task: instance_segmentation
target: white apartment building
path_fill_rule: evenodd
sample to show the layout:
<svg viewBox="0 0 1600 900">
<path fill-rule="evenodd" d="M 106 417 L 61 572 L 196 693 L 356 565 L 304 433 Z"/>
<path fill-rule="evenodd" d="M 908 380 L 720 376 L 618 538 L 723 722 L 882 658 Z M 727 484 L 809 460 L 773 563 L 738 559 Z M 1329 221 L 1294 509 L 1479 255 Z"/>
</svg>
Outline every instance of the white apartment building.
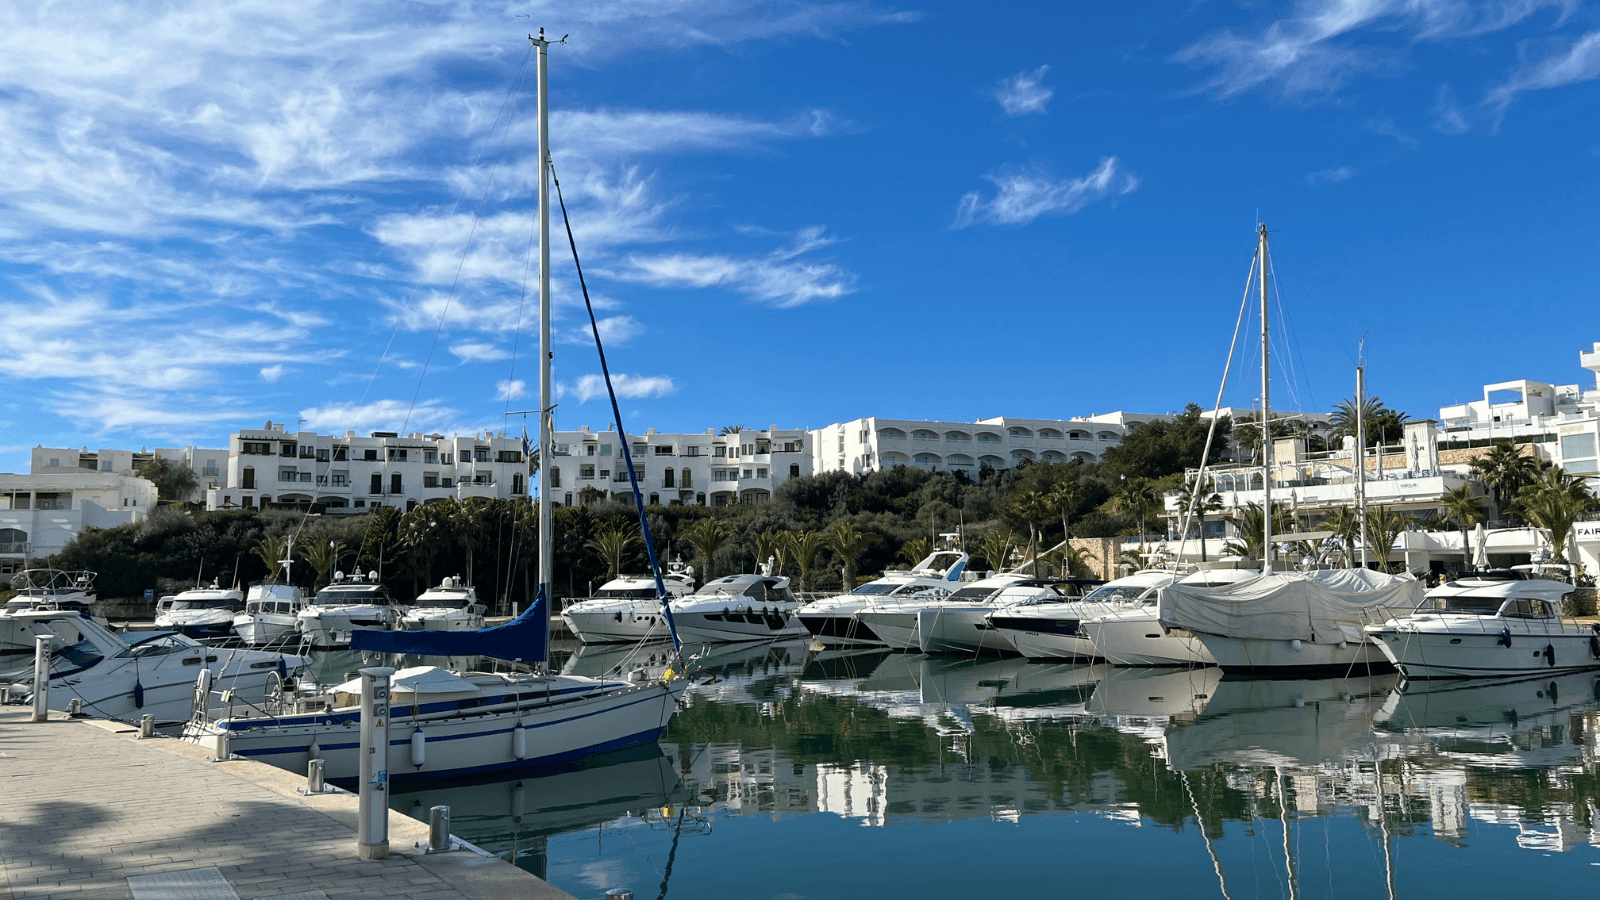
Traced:
<svg viewBox="0 0 1600 900">
<path fill-rule="evenodd" d="M 886 470 L 901 465 L 936 471 L 962 472 L 976 480 L 983 465 L 998 470 L 1014 467 L 1023 461 L 1098 461 L 1130 431 L 1147 422 L 1171 418 L 1167 416 L 1119 412 L 1096 416 L 1059 420 L 1008 418 L 981 419 L 973 423 L 867 417 L 812 430 L 814 472 L 846 471 L 855 474 Z"/>
<path fill-rule="evenodd" d="M 106 528 L 142 521 L 157 504 L 157 490 L 149 480 L 125 474 L 64 468 L 58 472 L 31 474 L 0 474 L 0 576 L 24 569 L 28 560 L 42 558 L 60 551 L 87 526 Z"/>
<path fill-rule="evenodd" d="M 132 451 L 102 448 L 97 450 L 64 448 L 47 448 L 38 445 L 30 453 L 30 472 L 38 476 L 82 472 L 95 472 L 133 475 L 135 465 L 157 457 L 178 465 L 186 465 L 196 474 L 196 489 L 190 496 L 183 498 L 166 498 L 193 501 L 203 500 L 207 489 L 221 486 L 226 470 L 229 450 L 191 447 Z"/>
<path fill-rule="evenodd" d="M 1596 388 L 1586 390 L 1579 384 L 1557 385 L 1525 379 L 1483 385 L 1483 399 L 1440 408 L 1442 429 L 1442 449 L 1488 446 L 1496 440 L 1511 439 L 1519 443 L 1534 443 L 1540 456 L 1587 480 L 1591 488 L 1600 489 L 1600 342 L 1595 342 L 1593 351 L 1580 351 L 1579 365 L 1595 374 Z"/>
<path fill-rule="evenodd" d="M 339 437 L 308 432 L 288 432 L 283 424 L 268 422 L 262 429 L 242 430 L 231 435 L 222 482 L 206 490 L 207 509 L 258 508 L 274 503 L 316 503 L 331 512 L 356 512 L 390 505 L 406 511 L 431 500 L 524 497 L 528 495 L 528 463 L 520 437 L 509 437 L 504 433 L 446 437 L 440 434 L 377 432 L 360 438 L 352 430 Z"/>
<path fill-rule="evenodd" d="M 646 504 L 719 506 L 768 503 L 776 489 L 788 479 L 812 474 L 812 434 L 803 429 L 780 429 L 773 425 L 767 429 L 718 434 L 714 428 L 695 434 L 663 434 L 654 429 L 622 439 L 612 428 L 596 433 L 586 426 L 576 431 L 558 431 L 554 434 L 550 474 L 552 501 L 568 506 L 582 503 L 597 490 L 604 496 L 632 501 L 624 452 L 630 452 Z"/>
</svg>

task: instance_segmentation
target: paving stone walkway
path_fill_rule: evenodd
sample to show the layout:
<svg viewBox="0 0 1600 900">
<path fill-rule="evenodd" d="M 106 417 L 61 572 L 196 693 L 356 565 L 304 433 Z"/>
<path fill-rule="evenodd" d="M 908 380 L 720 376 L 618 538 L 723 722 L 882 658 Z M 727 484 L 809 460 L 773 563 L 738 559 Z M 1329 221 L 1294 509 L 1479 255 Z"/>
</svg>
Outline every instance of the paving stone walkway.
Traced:
<svg viewBox="0 0 1600 900">
<path fill-rule="evenodd" d="M 56 718 L 46 723 L 30 723 L 24 706 L 0 708 L 0 887 L 9 887 L 13 900 L 132 900 L 129 878 L 215 867 L 241 900 L 258 900 L 319 891 L 331 900 L 410 898 L 422 900 L 492 900 L 515 897 L 531 900 L 572 900 L 569 895 L 500 860 L 467 852 L 425 855 L 415 845 L 426 841 L 426 825 L 391 811 L 390 859 L 361 861 L 355 855 L 355 798 L 348 795 L 296 796 L 305 779 L 252 761 L 209 762 L 200 750 L 170 739 L 137 740 L 129 728 L 120 733 L 86 722 Z"/>
</svg>

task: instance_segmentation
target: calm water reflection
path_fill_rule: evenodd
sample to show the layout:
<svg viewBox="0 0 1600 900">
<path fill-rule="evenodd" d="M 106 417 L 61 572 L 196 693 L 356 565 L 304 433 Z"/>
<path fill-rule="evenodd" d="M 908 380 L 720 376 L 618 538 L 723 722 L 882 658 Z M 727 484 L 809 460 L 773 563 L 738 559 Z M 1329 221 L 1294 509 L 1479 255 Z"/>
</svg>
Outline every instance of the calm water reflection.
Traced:
<svg viewBox="0 0 1600 900">
<path fill-rule="evenodd" d="M 1600 687 L 1595 673 L 1493 684 L 1399 684 L 1395 676 L 1280 682 L 1223 679 L 1216 670 L 1147 670 L 1002 661 L 947 661 L 889 653 L 811 653 L 796 643 L 717 649 L 661 744 L 593 768 L 503 782 L 396 794 L 395 807 L 423 818 L 432 804 L 451 805 L 454 832 L 588 899 L 616 887 L 683 898 L 1051 896 L 1099 891 L 1107 896 L 1346 897 L 1594 896 L 1600 864 L 1595 768 Z M 662 664 L 665 656 L 585 651 L 565 661 L 566 670 L 588 674 Z"/>
</svg>

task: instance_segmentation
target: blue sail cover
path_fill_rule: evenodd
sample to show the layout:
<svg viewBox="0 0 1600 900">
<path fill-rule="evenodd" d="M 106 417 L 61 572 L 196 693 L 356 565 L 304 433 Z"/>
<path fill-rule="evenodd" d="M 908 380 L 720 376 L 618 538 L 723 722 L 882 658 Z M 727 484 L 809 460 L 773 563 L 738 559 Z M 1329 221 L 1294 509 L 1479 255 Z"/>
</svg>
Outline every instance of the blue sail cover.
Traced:
<svg viewBox="0 0 1600 900">
<path fill-rule="evenodd" d="M 549 605 L 542 585 L 535 603 L 515 619 L 502 625 L 471 631 L 386 631 L 356 630 L 351 635 L 351 647 L 357 650 L 414 655 L 445 656 L 485 656 L 509 661 L 538 662 L 547 660 L 548 623 L 547 618 Z"/>
</svg>

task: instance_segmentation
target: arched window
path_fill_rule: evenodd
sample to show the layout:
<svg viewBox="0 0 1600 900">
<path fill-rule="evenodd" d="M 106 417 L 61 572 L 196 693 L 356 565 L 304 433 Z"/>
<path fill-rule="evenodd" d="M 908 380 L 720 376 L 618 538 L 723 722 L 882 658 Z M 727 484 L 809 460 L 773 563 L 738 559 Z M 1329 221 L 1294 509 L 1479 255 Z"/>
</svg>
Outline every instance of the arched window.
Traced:
<svg viewBox="0 0 1600 900">
<path fill-rule="evenodd" d="M 378 471 L 371 474 L 369 494 L 382 494 L 382 475 Z"/>
<path fill-rule="evenodd" d="M 659 495 L 656 493 L 650 493 L 648 501 L 648 505 L 660 505 Z"/>
<path fill-rule="evenodd" d="M 393 473 L 391 476 L 391 493 L 395 494 L 399 494 L 403 493 L 402 486 L 402 473 Z"/>
<path fill-rule="evenodd" d="M 552 467 L 550 471 L 550 486 L 553 488 L 558 488 L 562 486 L 561 484 L 560 471 L 559 467 Z M 570 502 L 568 504 L 570 507 Z"/>
<path fill-rule="evenodd" d="M 663 471 L 663 487 L 671 488 L 675 486 L 675 471 L 669 467 Z"/>
<path fill-rule="evenodd" d="M 28 536 L 25 531 L 13 528 L 2 528 L 0 532 L 0 553 L 7 553 L 18 554 L 27 552 Z"/>
<path fill-rule="evenodd" d="M 693 488 L 691 469 L 686 468 L 681 469 L 681 482 L 680 486 L 683 488 Z"/>
</svg>

